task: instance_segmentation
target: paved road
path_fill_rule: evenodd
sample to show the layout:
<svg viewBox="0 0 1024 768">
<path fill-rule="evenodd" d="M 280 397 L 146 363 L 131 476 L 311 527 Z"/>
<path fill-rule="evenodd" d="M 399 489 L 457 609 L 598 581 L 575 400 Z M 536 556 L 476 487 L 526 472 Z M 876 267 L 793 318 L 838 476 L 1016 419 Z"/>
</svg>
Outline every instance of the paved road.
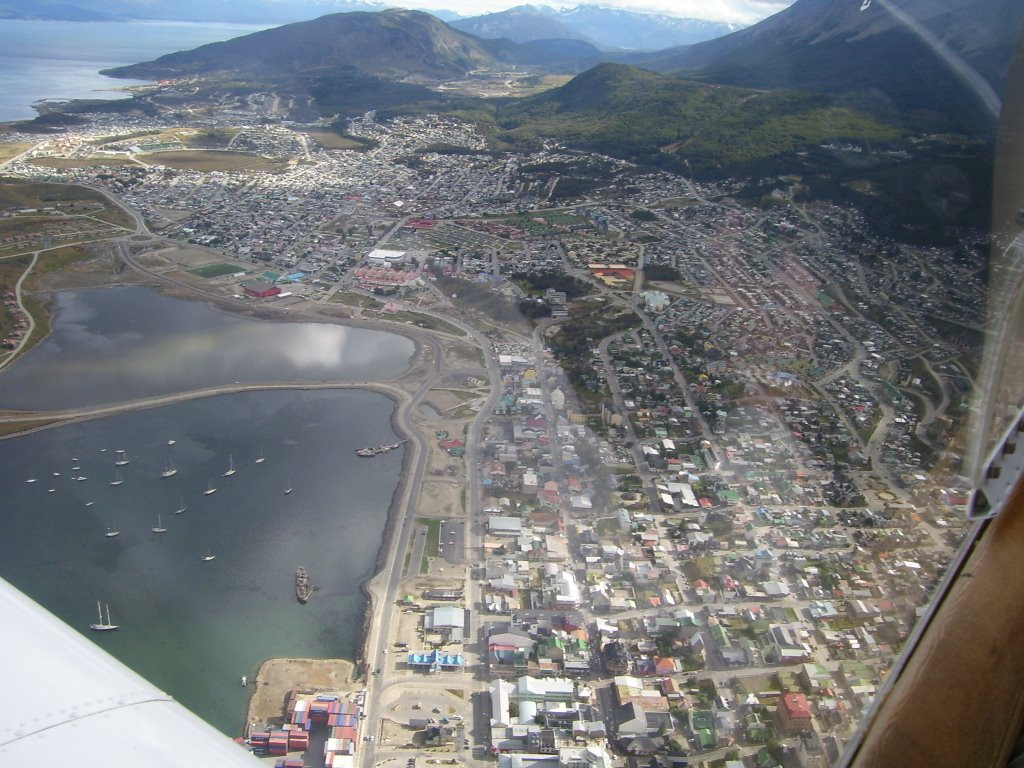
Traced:
<svg viewBox="0 0 1024 768">
<path fill-rule="evenodd" d="M 32 259 L 30 263 L 20 276 L 15 286 L 15 298 L 19 309 L 28 319 L 28 327 L 16 346 L 0 364 L 0 371 L 16 359 L 29 341 L 35 329 L 35 321 L 32 315 L 24 305 L 22 287 L 25 280 L 37 263 L 40 251 L 34 251 L 32 255 Z"/>
</svg>

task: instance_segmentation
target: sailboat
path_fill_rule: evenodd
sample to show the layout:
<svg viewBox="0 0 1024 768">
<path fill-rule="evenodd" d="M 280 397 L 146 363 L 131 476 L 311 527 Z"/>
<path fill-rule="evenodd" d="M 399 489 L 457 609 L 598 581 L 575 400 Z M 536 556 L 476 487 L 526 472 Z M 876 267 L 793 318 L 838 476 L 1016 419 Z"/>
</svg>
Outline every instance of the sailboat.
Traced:
<svg viewBox="0 0 1024 768">
<path fill-rule="evenodd" d="M 150 530 L 155 533 L 163 533 L 168 530 L 162 526 L 162 522 L 160 514 L 158 512 L 158 520 L 157 525 Z"/>
<path fill-rule="evenodd" d="M 119 466 L 123 466 L 129 464 L 130 462 L 126 455 L 126 451 L 121 449 L 117 449 L 116 452 L 115 465 Z"/>
<path fill-rule="evenodd" d="M 114 479 L 108 483 L 112 486 L 118 486 L 124 483 L 124 480 L 119 470 L 115 470 Z"/>
<path fill-rule="evenodd" d="M 229 468 L 223 474 L 223 476 L 230 476 L 236 473 L 235 467 L 233 463 L 233 458 L 229 453 Z"/>
<path fill-rule="evenodd" d="M 212 485 L 212 481 L 208 481 L 208 488 L 202 492 L 205 495 L 210 495 L 216 492 L 217 488 Z"/>
<path fill-rule="evenodd" d="M 106 607 L 106 620 L 104 621 L 103 612 L 99 601 L 97 601 L 98 618 L 98 622 L 90 625 L 90 629 L 94 631 L 109 631 L 118 629 L 119 625 L 112 624 L 110 619 L 109 604 Z"/>
<path fill-rule="evenodd" d="M 179 515 L 185 512 L 187 509 L 183 502 L 183 498 L 180 498 L 178 507 L 175 511 L 175 515 Z"/>
<path fill-rule="evenodd" d="M 257 458 L 255 459 L 254 463 L 259 464 L 263 463 L 266 460 L 264 455 L 262 451 L 261 451 Z"/>
<path fill-rule="evenodd" d="M 104 536 L 108 538 L 112 538 L 118 536 L 121 531 L 115 530 L 108 526 Z"/>
<path fill-rule="evenodd" d="M 207 554 L 201 557 L 202 562 L 207 562 L 211 561 L 215 559 L 216 555 L 212 554 L 209 547 L 207 549 Z"/>
<path fill-rule="evenodd" d="M 173 476 L 177 473 L 177 469 L 172 462 L 168 461 L 165 465 L 165 469 L 161 473 L 161 478 L 168 478 Z"/>
<path fill-rule="evenodd" d="M 286 495 L 290 494 L 293 490 L 289 480 L 288 484 L 285 488 L 283 492 Z"/>
<path fill-rule="evenodd" d="M 25 482 L 28 484 L 36 483 L 37 482 L 37 478 L 32 473 L 27 480 L 26 478 Z"/>
</svg>

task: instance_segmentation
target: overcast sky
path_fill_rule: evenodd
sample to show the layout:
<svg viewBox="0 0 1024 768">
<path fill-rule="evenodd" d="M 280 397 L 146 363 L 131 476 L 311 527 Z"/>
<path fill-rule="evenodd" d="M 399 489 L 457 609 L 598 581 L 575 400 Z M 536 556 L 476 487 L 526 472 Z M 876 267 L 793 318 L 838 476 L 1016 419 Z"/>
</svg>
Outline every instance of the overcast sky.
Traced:
<svg viewBox="0 0 1024 768">
<path fill-rule="evenodd" d="M 594 4 L 605 6 L 664 13 L 674 16 L 736 22 L 748 24 L 758 21 L 787 7 L 794 0 L 602 0 Z M 406 0 L 394 4 L 410 8 L 431 9 L 448 9 L 464 15 L 475 15 L 499 11 L 518 5 L 527 4 L 529 0 Z M 584 3 L 574 2 L 546 2 L 535 0 L 530 4 L 569 7 Z"/>
</svg>

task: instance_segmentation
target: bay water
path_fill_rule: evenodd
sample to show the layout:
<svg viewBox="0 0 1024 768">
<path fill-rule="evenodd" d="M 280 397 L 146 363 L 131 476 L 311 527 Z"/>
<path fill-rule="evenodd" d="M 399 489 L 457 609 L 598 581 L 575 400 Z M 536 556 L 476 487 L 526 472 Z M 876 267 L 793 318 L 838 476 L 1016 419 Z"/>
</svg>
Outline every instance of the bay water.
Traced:
<svg viewBox="0 0 1024 768">
<path fill-rule="evenodd" d="M 354 456 L 358 447 L 397 440 L 390 423 L 395 403 L 382 395 L 364 390 L 287 390 L 224 395 L 82 422 L 0 441 L 0 513 L 6 534 L 0 538 L 0 575 L 228 735 L 240 734 L 248 692 L 239 683 L 241 675 L 253 675 L 261 660 L 276 656 L 353 658 L 365 604 L 358 585 L 373 573 L 391 499 L 400 477 L 404 448 L 368 460 Z M 66 294 L 63 306 L 109 304 L 124 324 L 134 320 L 123 299 L 142 289 L 111 289 Z M 208 312 L 206 333 L 213 336 L 237 322 L 252 323 L 268 335 L 295 325 L 237 319 L 201 304 Z M 293 575 L 302 564 L 318 588 L 306 606 L 296 603 Z M 189 324 L 173 322 L 175 307 L 188 317 L 197 303 L 158 297 L 167 329 Z M 98 601 L 109 604 L 118 632 L 90 633 Z M 101 367 L 79 370 L 79 389 L 89 392 L 91 375 L 107 382 Z M 166 340 L 167 332 L 140 333 L 139 349 Z M 57 316 L 53 341 L 62 338 L 68 316 Z M 28 357 L 0 376 L 0 384 L 28 361 Z M 406 366 L 409 357 L 400 353 L 394 366 Z M 130 463 L 114 464 L 119 449 Z M 178 470 L 172 477 L 160 476 L 168 467 Z M 112 358 L 115 369 L 131 370 Z"/>
<path fill-rule="evenodd" d="M 37 115 L 31 105 L 41 100 L 84 99 L 110 99 L 127 97 L 122 88 L 144 81 L 114 79 L 99 74 L 100 69 L 152 60 L 162 55 L 236 37 L 263 29 L 266 25 L 157 21 L 81 22 L 1 19 L 0 24 L 0 121 L 31 119 Z"/>
</svg>

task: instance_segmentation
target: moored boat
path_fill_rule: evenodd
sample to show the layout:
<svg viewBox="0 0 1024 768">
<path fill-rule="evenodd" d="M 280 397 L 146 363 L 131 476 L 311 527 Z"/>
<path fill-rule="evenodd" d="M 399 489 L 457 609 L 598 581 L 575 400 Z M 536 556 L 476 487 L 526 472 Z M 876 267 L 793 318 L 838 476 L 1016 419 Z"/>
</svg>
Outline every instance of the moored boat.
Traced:
<svg viewBox="0 0 1024 768">
<path fill-rule="evenodd" d="M 104 620 L 103 612 L 99 601 L 97 601 L 98 618 L 98 622 L 90 625 L 90 629 L 94 631 L 109 631 L 118 629 L 119 625 L 112 624 L 110 619 L 109 604 L 106 607 L 106 619 Z"/>
<path fill-rule="evenodd" d="M 313 588 L 310 582 L 305 568 L 301 566 L 297 568 L 295 575 L 295 592 L 297 600 L 304 605 L 312 594 Z"/>
</svg>

